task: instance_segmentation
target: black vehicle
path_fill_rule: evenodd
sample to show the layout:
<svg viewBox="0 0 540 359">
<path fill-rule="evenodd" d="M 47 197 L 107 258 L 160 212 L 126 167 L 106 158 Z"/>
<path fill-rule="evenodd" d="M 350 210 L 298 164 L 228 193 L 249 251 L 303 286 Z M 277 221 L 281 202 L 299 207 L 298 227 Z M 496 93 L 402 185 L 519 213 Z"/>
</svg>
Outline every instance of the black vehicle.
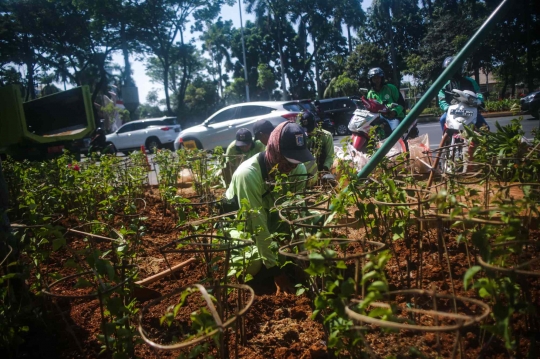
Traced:
<svg viewBox="0 0 540 359">
<path fill-rule="evenodd" d="M 348 97 L 332 98 L 318 100 L 315 104 L 324 115 L 323 118 L 327 118 L 333 123 L 335 130 L 335 134 L 343 136 L 349 134 L 348 126 L 349 122 L 352 117 L 355 110 L 358 109 L 363 109 L 364 107 L 359 97 L 353 96 Z"/>
<path fill-rule="evenodd" d="M 334 123 L 327 117 L 325 117 L 323 112 L 316 106 L 312 100 L 299 100 L 300 105 L 307 111 L 311 112 L 314 116 L 317 123 L 322 122 L 322 128 L 327 131 L 334 135 L 335 131 Z"/>
<path fill-rule="evenodd" d="M 534 118 L 539 119 L 540 117 L 540 91 L 536 91 L 531 93 L 524 97 L 520 99 L 521 110 L 530 113 Z"/>
</svg>

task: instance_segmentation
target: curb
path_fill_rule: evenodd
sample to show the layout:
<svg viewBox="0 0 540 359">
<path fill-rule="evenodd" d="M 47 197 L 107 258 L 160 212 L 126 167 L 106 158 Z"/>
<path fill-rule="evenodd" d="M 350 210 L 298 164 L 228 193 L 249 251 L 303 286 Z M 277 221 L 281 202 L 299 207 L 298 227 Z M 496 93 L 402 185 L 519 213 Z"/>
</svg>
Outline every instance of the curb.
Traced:
<svg viewBox="0 0 540 359">
<path fill-rule="evenodd" d="M 516 112 L 506 111 L 504 112 L 491 112 L 483 113 L 484 118 L 509 117 L 507 116 L 523 116 L 529 114 L 525 112 Z M 438 122 L 440 118 L 436 116 L 432 115 L 422 115 L 417 118 L 417 122 L 420 123 L 425 123 Z"/>
</svg>

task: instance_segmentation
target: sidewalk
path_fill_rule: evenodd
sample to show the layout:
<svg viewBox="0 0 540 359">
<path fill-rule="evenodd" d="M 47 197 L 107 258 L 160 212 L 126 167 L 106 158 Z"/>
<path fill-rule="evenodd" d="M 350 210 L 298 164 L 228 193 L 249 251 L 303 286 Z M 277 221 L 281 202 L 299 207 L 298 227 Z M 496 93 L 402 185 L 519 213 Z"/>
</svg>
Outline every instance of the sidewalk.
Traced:
<svg viewBox="0 0 540 359">
<path fill-rule="evenodd" d="M 517 117 L 526 115 L 528 113 L 522 112 L 520 112 L 514 113 L 510 111 L 506 111 L 504 112 L 486 112 L 481 114 L 485 117 L 483 118 L 489 118 L 504 117 L 513 116 Z M 423 123 L 438 122 L 440 118 L 440 117 L 432 115 L 426 114 L 428 115 L 420 115 L 418 118 L 417 122 L 419 123 Z"/>
</svg>

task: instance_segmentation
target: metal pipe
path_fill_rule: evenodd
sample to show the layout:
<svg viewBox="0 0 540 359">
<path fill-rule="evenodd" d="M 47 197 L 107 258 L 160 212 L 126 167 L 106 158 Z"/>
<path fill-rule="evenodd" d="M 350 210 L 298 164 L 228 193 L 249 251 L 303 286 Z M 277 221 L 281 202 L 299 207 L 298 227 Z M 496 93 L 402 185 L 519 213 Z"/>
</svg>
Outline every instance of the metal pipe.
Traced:
<svg viewBox="0 0 540 359">
<path fill-rule="evenodd" d="M 482 41 L 504 13 L 502 10 L 509 1 L 503 0 L 458 54 L 451 63 L 422 97 L 400 124 L 391 134 L 379 149 L 375 153 L 368 163 L 357 174 L 357 178 L 367 178 L 385 156 L 392 147 L 437 94 L 439 90 L 443 88 L 446 83 L 461 66 L 465 59 L 469 57 L 473 52 L 478 44 Z"/>
<path fill-rule="evenodd" d="M 245 48 L 244 33 L 242 19 L 241 0 L 238 0 L 239 10 L 240 23 L 241 31 L 241 37 L 242 47 L 243 57 L 244 65 L 243 63 L 245 81 L 246 97 L 246 101 L 248 102 L 250 101 L 249 86 L 247 69 L 246 56 Z"/>
</svg>

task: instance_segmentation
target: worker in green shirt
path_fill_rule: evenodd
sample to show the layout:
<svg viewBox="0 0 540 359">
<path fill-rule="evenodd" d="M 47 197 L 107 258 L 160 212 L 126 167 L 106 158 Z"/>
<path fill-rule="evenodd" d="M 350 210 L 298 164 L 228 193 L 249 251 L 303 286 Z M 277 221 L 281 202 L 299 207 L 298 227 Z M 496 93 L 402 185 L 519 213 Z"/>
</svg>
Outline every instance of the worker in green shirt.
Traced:
<svg viewBox="0 0 540 359">
<path fill-rule="evenodd" d="M 329 171 L 332 166 L 334 159 L 334 152 L 333 135 L 329 132 L 317 126 L 315 116 L 309 112 L 305 112 L 300 115 L 300 121 L 307 134 L 308 138 L 307 146 L 316 160 L 305 164 L 307 171 L 310 175 L 314 175 L 318 171 Z"/>
<path fill-rule="evenodd" d="M 277 212 L 271 210 L 276 199 L 269 183 L 275 181 L 276 174 L 299 175 L 306 175 L 306 169 L 303 163 L 315 160 L 307 147 L 307 137 L 303 128 L 294 122 L 284 122 L 277 126 L 271 134 L 266 151 L 252 157 L 242 163 L 234 173 L 231 183 L 226 192 L 225 197 L 229 200 L 236 200 L 240 208 L 242 200 L 246 199 L 253 210 L 260 210 L 259 214 L 247 218 L 247 230 L 255 236 L 256 245 L 264 267 L 253 268 L 250 274 L 255 275 L 257 271 L 266 272 L 265 276 L 273 276 L 279 292 L 285 288 L 290 287 L 290 283 L 285 274 L 280 272 L 275 253 L 270 248 L 272 241 L 271 234 L 277 231 L 280 224 Z"/>
<path fill-rule="evenodd" d="M 405 116 L 404 107 L 398 103 L 403 102 L 400 99 L 400 93 L 397 87 L 389 83 L 386 83 L 384 76 L 384 72 L 380 67 L 369 69 L 368 78 L 372 87 L 367 94 L 367 99 L 374 99 L 381 103 L 386 105 L 390 110 L 385 116 L 391 119 L 395 119 L 402 120 Z M 394 107 L 389 107 L 393 103 L 398 105 Z"/>
<path fill-rule="evenodd" d="M 237 131 L 235 140 L 228 147 L 226 151 L 226 157 L 225 168 L 222 173 L 226 186 L 229 185 L 233 174 L 240 164 L 254 155 L 265 150 L 265 145 L 259 141 L 253 141 L 252 134 L 247 128 L 242 128 Z"/>
<path fill-rule="evenodd" d="M 255 141 L 259 141 L 261 142 L 266 146 L 268 142 L 270 135 L 274 129 L 274 126 L 270 121 L 262 119 L 254 123 L 253 128 L 253 132 L 255 140 Z"/>
</svg>

